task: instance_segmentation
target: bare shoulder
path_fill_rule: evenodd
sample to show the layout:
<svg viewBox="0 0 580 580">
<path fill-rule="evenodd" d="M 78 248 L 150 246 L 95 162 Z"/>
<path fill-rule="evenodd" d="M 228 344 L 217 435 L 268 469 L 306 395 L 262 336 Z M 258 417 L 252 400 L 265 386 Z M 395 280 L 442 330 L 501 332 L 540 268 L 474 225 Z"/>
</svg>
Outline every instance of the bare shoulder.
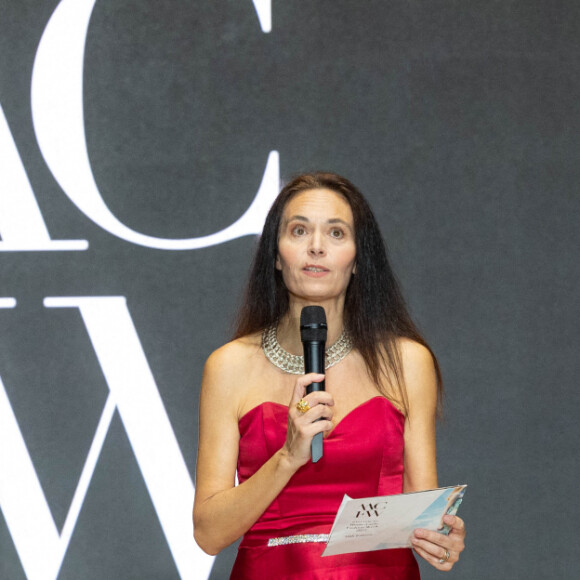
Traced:
<svg viewBox="0 0 580 580">
<path fill-rule="evenodd" d="M 227 386 L 231 382 L 238 383 L 241 377 L 246 376 L 247 372 L 252 368 L 256 360 L 261 354 L 261 335 L 258 333 L 231 341 L 213 352 L 207 360 L 204 369 L 204 384 L 211 383 L 209 384 L 217 383 L 223 386 Z"/>
<path fill-rule="evenodd" d="M 410 409 L 426 406 L 431 407 L 436 404 L 437 398 L 437 379 L 433 357 L 428 348 L 410 339 L 402 338 L 398 342 L 398 346 L 401 358 L 404 376 L 406 392 L 409 400 Z"/>
<path fill-rule="evenodd" d="M 404 366 L 404 371 L 416 369 L 434 370 L 434 363 L 432 354 L 427 347 L 413 340 L 406 338 L 400 338 L 397 343 L 399 351 L 401 355 L 401 360 Z"/>
<path fill-rule="evenodd" d="M 231 341 L 213 352 L 207 360 L 204 368 L 201 387 L 201 407 L 202 411 L 209 409 L 211 413 L 217 412 L 218 408 L 236 420 L 240 415 L 247 389 L 262 356 L 261 345 L 261 334 L 257 333 Z"/>
</svg>

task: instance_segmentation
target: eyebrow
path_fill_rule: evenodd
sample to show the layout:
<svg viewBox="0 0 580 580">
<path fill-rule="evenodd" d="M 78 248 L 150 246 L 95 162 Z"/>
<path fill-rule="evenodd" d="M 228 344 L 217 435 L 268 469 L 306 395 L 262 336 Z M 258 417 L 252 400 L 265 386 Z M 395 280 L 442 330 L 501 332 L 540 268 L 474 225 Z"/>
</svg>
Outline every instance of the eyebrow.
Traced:
<svg viewBox="0 0 580 580">
<path fill-rule="evenodd" d="M 294 215 L 283 221 L 283 225 L 285 226 L 289 223 L 293 221 L 301 221 L 309 223 L 311 221 L 307 217 L 299 215 Z M 348 229 L 352 231 L 352 228 L 350 224 L 344 220 L 340 218 L 332 218 L 326 221 L 329 224 L 341 224 L 348 228 Z"/>
</svg>

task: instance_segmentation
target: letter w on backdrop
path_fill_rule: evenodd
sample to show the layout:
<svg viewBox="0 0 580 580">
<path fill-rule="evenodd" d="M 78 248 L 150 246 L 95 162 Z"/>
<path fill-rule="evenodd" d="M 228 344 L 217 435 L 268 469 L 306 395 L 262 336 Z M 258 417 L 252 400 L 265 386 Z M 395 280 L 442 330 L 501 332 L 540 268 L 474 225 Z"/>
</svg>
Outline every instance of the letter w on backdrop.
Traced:
<svg viewBox="0 0 580 580">
<path fill-rule="evenodd" d="M 204 555 L 193 542 L 191 518 L 194 490 L 191 479 L 123 296 L 99 297 L 54 297 L 45 299 L 44 304 L 47 308 L 78 308 L 87 330 L 110 391 L 102 413 L 61 533 L 59 534 L 3 384 L 0 378 L 0 505 L 27 577 L 31 580 L 55 580 L 59 572 L 115 410 L 118 410 L 181 578 L 207 577 L 214 559 Z M 15 300 L 2 299 L 0 307 L 15 307 Z"/>
</svg>

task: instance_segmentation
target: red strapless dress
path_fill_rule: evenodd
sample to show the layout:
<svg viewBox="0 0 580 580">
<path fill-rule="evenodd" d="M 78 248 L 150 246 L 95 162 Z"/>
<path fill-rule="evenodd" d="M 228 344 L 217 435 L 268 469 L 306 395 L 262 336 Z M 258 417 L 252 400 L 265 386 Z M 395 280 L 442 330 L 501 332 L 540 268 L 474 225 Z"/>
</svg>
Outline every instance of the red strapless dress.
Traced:
<svg viewBox="0 0 580 580">
<path fill-rule="evenodd" d="M 338 424 L 324 441 L 324 456 L 317 464 L 309 463 L 302 467 L 242 539 L 231 575 L 232 580 L 290 579 L 303 580 L 348 580 L 361 579 L 416 580 L 420 578 L 417 564 L 411 549 L 386 550 L 321 557 L 325 544 L 315 542 L 268 546 L 269 539 L 309 534 L 328 534 L 345 493 L 354 498 L 402 493 L 403 484 L 404 416 L 384 397 L 375 397 L 358 406 Z M 288 407 L 267 401 L 251 410 L 239 420 L 240 440 L 238 466 L 238 478 L 241 483 L 253 475 L 285 442 Z"/>
</svg>

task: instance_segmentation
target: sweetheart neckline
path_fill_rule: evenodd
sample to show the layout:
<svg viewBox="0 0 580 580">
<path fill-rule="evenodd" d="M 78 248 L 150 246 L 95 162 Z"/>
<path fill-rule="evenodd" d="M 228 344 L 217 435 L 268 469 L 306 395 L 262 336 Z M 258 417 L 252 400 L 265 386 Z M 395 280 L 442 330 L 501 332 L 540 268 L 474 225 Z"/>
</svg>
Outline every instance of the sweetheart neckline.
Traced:
<svg viewBox="0 0 580 580">
<path fill-rule="evenodd" d="M 405 415 L 388 399 L 385 396 L 377 395 L 370 398 L 356 406 L 350 411 L 335 425 L 330 433 L 333 433 L 343 422 L 346 419 L 356 411 L 364 407 L 370 402 L 378 399 L 380 400 L 384 400 L 392 410 L 396 412 L 401 418 L 405 419 Z M 258 410 L 267 405 L 272 405 L 288 409 L 288 405 L 287 405 L 273 401 L 265 401 L 255 406 L 241 416 L 238 421 L 238 425 L 251 414 L 258 411 Z"/>
</svg>

